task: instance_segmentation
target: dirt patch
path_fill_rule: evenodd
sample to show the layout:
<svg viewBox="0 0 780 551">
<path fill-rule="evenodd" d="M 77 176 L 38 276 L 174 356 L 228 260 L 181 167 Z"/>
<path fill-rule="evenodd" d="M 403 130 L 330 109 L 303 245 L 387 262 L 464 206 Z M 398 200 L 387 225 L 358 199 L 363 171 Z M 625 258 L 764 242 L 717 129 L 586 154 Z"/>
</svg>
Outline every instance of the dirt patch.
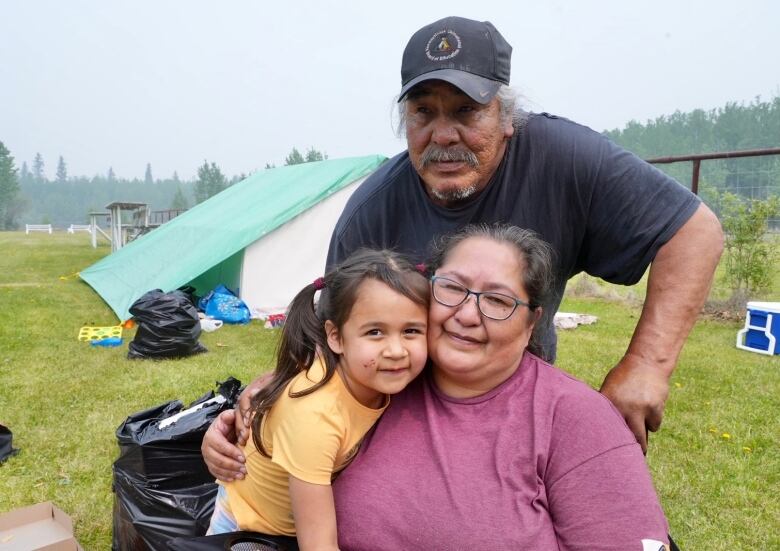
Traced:
<svg viewBox="0 0 780 551">
<path fill-rule="evenodd" d="M 607 285 L 601 285 L 596 279 L 585 274 L 581 274 L 569 281 L 565 293 L 568 296 L 576 298 L 596 298 L 614 302 L 620 302 L 632 305 L 641 305 L 642 300 L 633 289 L 622 288 L 620 293 L 617 291 L 615 286 Z"/>
<path fill-rule="evenodd" d="M 747 296 L 743 293 L 736 293 L 727 299 L 723 300 L 708 300 L 703 307 L 700 317 L 708 319 L 723 321 L 744 321 L 746 317 L 746 306 L 748 301 Z"/>
</svg>

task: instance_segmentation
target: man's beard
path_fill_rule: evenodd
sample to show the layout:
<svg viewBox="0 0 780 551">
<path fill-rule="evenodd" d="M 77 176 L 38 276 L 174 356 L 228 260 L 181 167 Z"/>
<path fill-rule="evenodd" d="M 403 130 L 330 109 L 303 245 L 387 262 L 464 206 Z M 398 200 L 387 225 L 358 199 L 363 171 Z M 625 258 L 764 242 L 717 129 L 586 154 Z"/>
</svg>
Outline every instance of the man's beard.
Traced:
<svg viewBox="0 0 780 551">
<path fill-rule="evenodd" d="M 476 169 L 479 165 L 479 161 L 476 155 L 470 149 L 463 147 L 443 147 L 432 143 L 426 147 L 420 159 L 420 172 L 424 171 L 432 162 L 464 162 L 469 166 Z M 461 202 L 473 196 L 477 191 L 477 186 L 475 184 L 465 187 L 457 187 L 444 190 L 440 190 L 432 188 L 429 189 L 430 194 L 436 199 L 447 204 Z"/>
</svg>

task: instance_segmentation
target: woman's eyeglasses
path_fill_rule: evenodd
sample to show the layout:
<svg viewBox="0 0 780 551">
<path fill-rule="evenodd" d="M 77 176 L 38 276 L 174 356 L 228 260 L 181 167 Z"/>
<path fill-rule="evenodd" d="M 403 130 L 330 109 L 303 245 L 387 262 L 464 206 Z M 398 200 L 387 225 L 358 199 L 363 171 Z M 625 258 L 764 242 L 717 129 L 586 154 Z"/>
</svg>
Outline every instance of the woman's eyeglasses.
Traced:
<svg viewBox="0 0 780 551">
<path fill-rule="evenodd" d="M 505 320 L 512 316 L 518 305 L 523 305 L 534 311 L 533 305 L 509 295 L 495 292 L 476 292 L 469 289 L 454 280 L 434 275 L 431 279 L 433 298 L 442 305 L 450 307 L 457 307 L 464 303 L 470 294 L 475 296 L 478 308 L 482 315 L 493 320 Z"/>
</svg>

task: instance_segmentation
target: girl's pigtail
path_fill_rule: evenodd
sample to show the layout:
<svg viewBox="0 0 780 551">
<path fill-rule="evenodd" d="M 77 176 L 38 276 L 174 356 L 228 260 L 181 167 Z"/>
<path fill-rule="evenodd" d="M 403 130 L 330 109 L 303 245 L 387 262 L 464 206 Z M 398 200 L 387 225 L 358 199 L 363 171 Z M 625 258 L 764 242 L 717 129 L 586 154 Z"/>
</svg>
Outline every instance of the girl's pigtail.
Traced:
<svg viewBox="0 0 780 551">
<path fill-rule="evenodd" d="M 294 297 L 289 307 L 276 354 L 277 362 L 276 368 L 270 382 L 252 398 L 252 411 L 253 417 L 251 422 L 254 444 L 263 455 L 269 456 L 262 443 L 261 424 L 264 417 L 290 382 L 298 373 L 311 367 L 318 353 L 329 352 L 323 323 L 318 319 L 314 306 L 314 297 L 316 292 L 323 287 L 324 280 L 319 279 L 305 287 Z M 326 361 L 326 368 L 328 363 L 332 364 L 332 368 L 326 369 L 326 378 L 312 387 L 296 393 L 290 393 L 294 397 L 307 394 L 323 385 L 332 375 L 336 363 Z"/>
</svg>

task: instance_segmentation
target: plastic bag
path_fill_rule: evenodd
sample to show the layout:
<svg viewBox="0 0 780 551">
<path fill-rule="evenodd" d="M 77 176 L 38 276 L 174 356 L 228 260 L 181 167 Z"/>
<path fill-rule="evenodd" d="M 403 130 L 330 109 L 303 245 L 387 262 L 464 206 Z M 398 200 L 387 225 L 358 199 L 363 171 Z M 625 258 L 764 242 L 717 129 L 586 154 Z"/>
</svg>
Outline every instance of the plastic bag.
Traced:
<svg viewBox="0 0 780 551">
<path fill-rule="evenodd" d="M 221 411 L 234 407 L 240 391 L 240 382 L 232 377 L 220 384 L 216 395 L 211 391 L 192 403 L 185 411 L 181 402 L 176 400 L 133 414 L 116 431 L 120 454 L 113 466 L 113 490 L 115 494 L 113 513 L 113 550 L 166 550 L 168 540 L 175 537 L 191 537 L 206 534 L 218 488 L 202 459 L 200 447 L 203 436 L 211 423 Z"/>
<path fill-rule="evenodd" d="M 231 324 L 247 324 L 251 319 L 251 314 L 249 309 L 244 302 L 223 285 L 219 285 L 200 300 L 199 305 L 208 317 Z"/>
<path fill-rule="evenodd" d="M 0 423 L 0 463 L 17 454 L 20 451 L 12 446 L 13 434 L 11 430 Z"/>
<path fill-rule="evenodd" d="M 178 290 L 184 293 L 184 294 L 197 309 L 200 298 L 197 296 L 195 287 L 190 285 L 186 285 L 179 288 Z"/>
<path fill-rule="evenodd" d="M 174 358 L 183 357 L 208 351 L 198 340 L 201 333 L 201 328 L 197 311 L 188 296 L 182 291 L 163 292 L 159 289 L 148 292 L 133 303 L 129 310 L 139 324 L 135 337 L 129 346 L 128 359 L 151 358 Z"/>
<path fill-rule="evenodd" d="M 209 318 L 202 318 L 200 321 L 201 329 L 206 332 L 211 332 L 215 331 L 224 325 L 222 320 L 217 320 Z"/>
</svg>

